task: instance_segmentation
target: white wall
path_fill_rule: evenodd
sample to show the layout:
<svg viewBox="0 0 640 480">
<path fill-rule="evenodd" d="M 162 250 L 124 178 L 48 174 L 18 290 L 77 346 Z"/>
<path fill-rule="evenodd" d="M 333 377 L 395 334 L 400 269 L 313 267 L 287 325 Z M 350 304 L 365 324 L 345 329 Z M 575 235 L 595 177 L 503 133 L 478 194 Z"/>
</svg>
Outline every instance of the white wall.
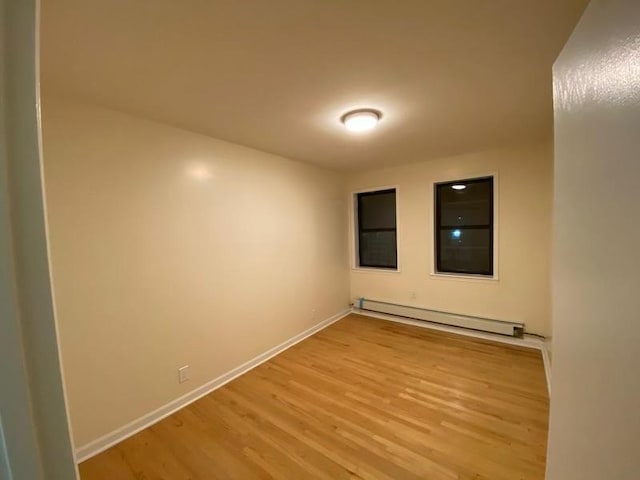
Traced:
<svg viewBox="0 0 640 480">
<path fill-rule="evenodd" d="M 0 480 L 11 480 L 11 473 L 9 469 L 9 462 L 4 435 L 4 432 L 2 426 L 2 419 L 0 415 Z"/>
<path fill-rule="evenodd" d="M 640 187 L 640 3 L 636 0 L 592 0 L 554 67 L 555 129 L 555 170 L 553 310 L 554 353 L 549 446 L 547 480 L 634 480 L 640 478 L 640 311 L 638 302 L 640 262 Z"/>
<path fill-rule="evenodd" d="M 386 169 L 352 174 L 348 182 L 349 197 L 356 190 L 393 185 L 397 187 L 399 272 L 351 269 L 351 298 L 364 297 L 458 313 L 524 323 L 529 332 L 545 335 L 550 334 L 550 272 L 552 165 L 551 145 L 544 144 L 474 153 Z M 497 280 L 473 279 L 431 275 L 433 264 L 433 183 L 496 174 L 497 218 Z M 349 245 L 352 265 L 355 265 L 355 244 L 352 221 Z M 416 299 L 411 299 L 411 292 L 416 292 Z"/>
<path fill-rule="evenodd" d="M 6 453 L 0 472 L 9 469 L 14 480 L 36 480 L 45 479 L 66 480 L 75 478 L 76 472 L 69 435 L 59 360 L 49 272 L 42 187 L 39 143 L 38 94 L 37 2 L 28 0 L 2 0 L 0 4 L 0 127 L 0 409 L 2 436 L 6 446 Z M 2 444 L 0 455 L 5 452 Z"/>
<path fill-rule="evenodd" d="M 6 453 L 5 461 L 7 470 L 10 457 L 18 472 L 26 478 L 42 478 L 42 468 L 40 464 L 35 427 L 30 409 L 30 397 L 26 361 L 22 339 L 17 293 L 10 207 L 8 145 L 8 140 L 5 81 L 8 52 L 3 50 L 0 59 L 2 66 L 0 78 L 0 386 L 0 417 L 5 418 L 7 440 L 12 442 Z M 0 34 L 5 38 L 5 17 L 0 16 Z M 0 8 L 6 9 L 6 1 L 2 0 Z M 0 456 L 5 452 L 1 447 Z"/>
<path fill-rule="evenodd" d="M 337 173 L 109 110 L 53 99 L 44 104 L 44 157 L 54 281 L 61 332 L 61 344 L 70 402 L 71 421 L 78 448 L 190 391 L 348 307 L 348 263 L 346 249 L 346 208 L 343 182 Z M 191 380 L 178 385 L 177 368 L 189 363 Z"/>
</svg>

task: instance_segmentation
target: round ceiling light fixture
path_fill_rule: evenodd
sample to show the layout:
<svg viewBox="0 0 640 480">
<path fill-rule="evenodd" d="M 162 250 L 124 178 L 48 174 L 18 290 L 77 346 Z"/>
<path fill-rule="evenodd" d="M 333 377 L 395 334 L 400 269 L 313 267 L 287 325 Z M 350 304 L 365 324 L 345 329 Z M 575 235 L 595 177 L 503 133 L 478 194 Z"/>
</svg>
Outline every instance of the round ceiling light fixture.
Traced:
<svg viewBox="0 0 640 480">
<path fill-rule="evenodd" d="M 462 184 L 454 184 L 453 186 L 452 184 L 452 189 L 457 190 L 462 190 L 466 189 L 466 185 Z"/>
<path fill-rule="evenodd" d="M 350 132 L 361 133 L 369 131 L 376 127 L 382 115 L 379 111 L 372 109 L 358 109 L 346 113 L 341 117 L 341 121 Z"/>
</svg>

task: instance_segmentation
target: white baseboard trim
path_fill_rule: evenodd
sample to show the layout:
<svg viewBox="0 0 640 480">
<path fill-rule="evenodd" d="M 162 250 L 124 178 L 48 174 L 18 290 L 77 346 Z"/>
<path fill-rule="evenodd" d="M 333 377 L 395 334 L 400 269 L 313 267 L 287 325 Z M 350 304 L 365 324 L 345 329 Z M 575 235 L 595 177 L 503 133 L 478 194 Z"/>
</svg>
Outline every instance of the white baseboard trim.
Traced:
<svg viewBox="0 0 640 480">
<path fill-rule="evenodd" d="M 245 363 L 155 410 L 75 450 L 76 463 L 80 463 L 90 458 L 163 419 L 224 385 L 312 335 L 334 323 L 351 313 L 351 309 L 347 309 L 321 322 L 259 355 Z"/>
<path fill-rule="evenodd" d="M 524 335 L 524 338 L 518 338 L 472 330 L 439 324 L 421 320 L 415 320 L 408 318 L 358 309 L 357 307 L 352 307 L 352 311 L 357 314 L 404 324 L 466 336 L 529 348 L 540 350 L 543 360 L 547 384 L 548 394 L 551 395 L 551 366 L 547 344 L 542 340 L 532 336 Z"/>
</svg>

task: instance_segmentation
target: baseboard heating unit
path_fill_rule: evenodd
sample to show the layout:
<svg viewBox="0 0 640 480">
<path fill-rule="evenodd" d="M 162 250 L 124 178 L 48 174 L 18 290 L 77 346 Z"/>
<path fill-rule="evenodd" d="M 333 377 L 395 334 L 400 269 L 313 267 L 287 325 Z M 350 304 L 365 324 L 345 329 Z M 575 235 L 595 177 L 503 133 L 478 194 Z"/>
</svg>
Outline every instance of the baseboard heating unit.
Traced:
<svg viewBox="0 0 640 480">
<path fill-rule="evenodd" d="M 479 317 L 450 313 L 423 308 L 396 304 L 368 299 L 363 297 L 356 300 L 354 306 L 361 310 L 392 315 L 446 325 L 516 337 L 522 337 L 524 333 L 524 324 Z"/>
</svg>

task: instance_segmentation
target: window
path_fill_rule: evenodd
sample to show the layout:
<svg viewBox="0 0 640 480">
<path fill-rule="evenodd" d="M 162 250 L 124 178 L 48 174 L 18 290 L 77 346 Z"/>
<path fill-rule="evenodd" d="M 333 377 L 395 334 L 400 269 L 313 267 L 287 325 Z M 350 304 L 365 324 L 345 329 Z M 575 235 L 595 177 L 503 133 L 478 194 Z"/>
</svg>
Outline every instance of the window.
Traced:
<svg viewBox="0 0 640 480">
<path fill-rule="evenodd" d="M 487 177 L 435 184 L 435 218 L 436 272 L 493 276 L 493 244 L 494 238 L 493 215 L 494 205 L 493 186 L 493 177 Z"/>
<path fill-rule="evenodd" d="M 364 267 L 391 269 L 397 269 L 397 243 L 396 220 L 396 189 L 388 189 L 379 191 L 356 193 L 357 221 L 357 239 L 358 267 Z"/>
</svg>

